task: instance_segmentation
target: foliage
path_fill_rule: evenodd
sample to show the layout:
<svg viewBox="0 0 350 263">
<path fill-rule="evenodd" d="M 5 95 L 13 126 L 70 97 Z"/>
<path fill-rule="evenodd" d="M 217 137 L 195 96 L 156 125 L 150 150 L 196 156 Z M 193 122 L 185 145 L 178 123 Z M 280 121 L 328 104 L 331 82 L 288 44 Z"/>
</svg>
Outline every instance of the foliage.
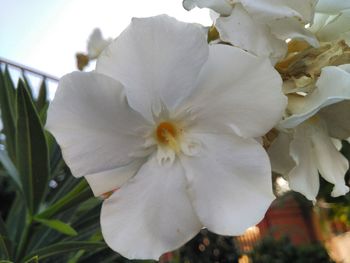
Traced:
<svg viewBox="0 0 350 263">
<path fill-rule="evenodd" d="M 238 256 L 232 237 L 220 236 L 203 229 L 198 235 L 189 242 L 184 247 L 180 249 L 180 262 L 194 262 L 211 263 L 209 262 L 231 263 L 238 262 Z"/>
<path fill-rule="evenodd" d="M 259 244 L 258 243 L 250 254 L 251 259 L 253 263 L 287 263 L 291 262 L 298 263 L 329 263 L 333 262 L 329 257 L 326 251 L 322 245 L 318 243 L 306 245 L 294 246 L 288 238 L 284 237 L 276 241 L 273 237 L 269 236 L 262 240 Z"/>
</svg>

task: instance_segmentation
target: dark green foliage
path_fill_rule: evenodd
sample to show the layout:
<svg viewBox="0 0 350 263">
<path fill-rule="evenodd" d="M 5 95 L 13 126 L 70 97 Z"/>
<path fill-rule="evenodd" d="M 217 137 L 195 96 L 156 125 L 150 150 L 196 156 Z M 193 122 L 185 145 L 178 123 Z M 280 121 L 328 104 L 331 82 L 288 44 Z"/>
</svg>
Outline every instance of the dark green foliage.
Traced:
<svg viewBox="0 0 350 263">
<path fill-rule="evenodd" d="M 276 240 L 272 237 L 266 237 L 259 243 L 249 255 L 253 263 L 291 263 L 289 262 L 298 263 L 331 263 L 333 262 L 322 245 L 318 243 L 313 244 L 296 246 L 292 244 L 290 240 L 286 237 Z"/>
<path fill-rule="evenodd" d="M 184 246 L 180 251 L 180 262 L 197 263 L 195 262 L 208 263 L 214 262 L 223 263 L 233 263 L 238 262 L 238 255 L 233 241 L 233 237 L 226 237 L 217 235 L 210 232 L 206 230 L 202 230 L 199 234 Z"/>
</svg>

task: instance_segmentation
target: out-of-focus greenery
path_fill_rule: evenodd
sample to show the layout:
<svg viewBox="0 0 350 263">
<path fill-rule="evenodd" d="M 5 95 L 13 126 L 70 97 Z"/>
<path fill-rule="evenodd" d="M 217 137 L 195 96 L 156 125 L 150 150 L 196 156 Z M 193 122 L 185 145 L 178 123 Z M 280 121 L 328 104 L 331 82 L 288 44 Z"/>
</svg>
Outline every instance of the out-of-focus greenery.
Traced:
<svg viewBox="0 0 350 263">
<path fill-rule="evenodd" d="M 229 237 L 221 236 L 214 234 L 210 232 L 205 229 L 203 229 L 200 233 L 183 247 L 180 250 L 180 258 L 179 262 L 190 263 L 195 263 L 199 262 L 204 263 L 210 263 L 214 262 L 223 263 L 233 263 L 238 262 L 239 255 L 238 254 L 233 241 L 233 237 Z"/>
<path fill-rule="evenodd" d="M 316 263 L 330 263 L 334 262 L 330 258 L 325 249 L 321 244 L 317 243 L 313 244 L 303 245 L 296 246 L 292 244 L 288 237 L 284 237 L 278 240 L 268 236 L 263 239 L 255 246 L 253 250 L 249 255 L 253 263 Z"/>
</svg>

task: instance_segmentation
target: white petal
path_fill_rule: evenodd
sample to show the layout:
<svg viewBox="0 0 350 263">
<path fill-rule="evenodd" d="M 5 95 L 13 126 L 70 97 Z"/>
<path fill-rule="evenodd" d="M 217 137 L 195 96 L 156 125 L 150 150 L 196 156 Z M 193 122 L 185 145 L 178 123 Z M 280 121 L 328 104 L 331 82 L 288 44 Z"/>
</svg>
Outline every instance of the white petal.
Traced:
<svg viewBox="0 0 350 263">
<path fill-rule="evenodd" d="M 344 100 L 321 109 L 318 114 L 326 123 L 328 132 L 330 136 L 335 138 L 342 139 L 347 139 L 350 135 L 350 100 Z"/>
<path fill-rule="evenodd" d="M 268 21 L 274 19 L 282 19 L 292 17 L 298 17 L 301 21 L 305 22 L 309 22 L 313 19 L 314 10 L 317 0 L 239 0 L 245 8 L 255 19 L 263 21 Z"/>
<path fill-rule="evenodd" d="M 346 194 L 350 190 L 345 184 L 345 174 L 349 168 L 349 164 L 347 159 L 336 149 L 330 138 L 326 133 L 325 127 L 318 126 L 314 131 L 311 137 L 312 143 L 313 143 L 315 159 L 317 163 L 318 169 L 322 177 L 326 179 L 330 183 L 335 184 L 332 192 L 332 196 L 335 197 Z"/>
<path fill-rule="evenodd" d="M 328 18 L 329 20 L 329 15 L 320 13 L 316 13 L 314 17 L 313 23 L 309 28 L 309 30 L 315 34 L 317 34 L 317 33 L 320 29 L 324 27 L 327 22 Z"/>
<path fill-rule="evenodd" d="M 292 39 L 296 39 L 303 40 L 307 42 L 311 45 L 315 47 L 316 47 L 320 46 L 317 39 L 312 32 L 306 29 L 305 29 L 304 25 L 300 23 L 301 22 L 293 18 L 289 18 L 287 19 L 275 20 L 269 24 L 269 27 L 271 31 L 271 33 L 281 40 L 285 40 L 289 38 Z"/>
<path fill-rule="evenodd" d="M 271 129 L 279 120 L 286 105 L 286 99 L 281 90 L 282 87 L 281 78 L 271 65 L 268 59 L 258 58 L 237 48 L 226 45 L 214 45 L 210 47 L 210 53 L 209 58 L 200 74 L 198 81 L 197 86 L 189 100 L 191 111 L 195 119 L 195 124 L 193 128 L 204 132 L 214 132 L 223 128 L 223 126 L 230 126 L 240 135 L 244 137 L 258 137 L 263 135 Z"/>
<path fill-rule="evenodd" d="M 284 132 L 280 131 L 280 132 L 277 137 L 270 146 L 268 150 L 268 154 L 270 158 L 272 170 L 273 171 L 282 175 L 286 177 L 291 170 L 295 165 L 295 163 L 290 155 L 290 145 L 292 138 L 290 135 Z"/>
<path fill-rule="evenodd" d="M 320 76 L 316 84 L 317 88 L 311 94 L 306 97 L 302 97 L 298 100 L 294 100 L 297 102 L 294 106 L 292 102 L 288 104 L 288 109 L 293 113 L 291 116 L 280 122 L 280 126 L 286 128 L 291 128 L 296 126 L 317 113 L 320 109 L 327 106 L 341 101 L 350 99 L 350 73 L 344 70 L 339 67 L 332 66 L 328 66 L 323 68 Z"/>
<path fill-rule="evenodd" d="M 104 171 L 92 174 L 85 176 L 85 178 L 88 182 L 95 196 L 100 196 L 103 194 L 116 190 L 122 186 L 126 182 L 135 175 L 141 166 L 145 161 L 143 158 L 139 158 L 127 165 L 118 167 L 114 169 Z"/>
<path fill-rule="evenodd" d="M 63 77 L 60 81 L 55 97 L 48 110 L 47 128 L 52 132 L 62 148 L 63 156 L 68 165 L 71 169 L 74 176 L 79 177 L 111 170 L 128 164 L 135 159 L 132 155 L 134 152 L 139 150 L 144 142 L 141 131 L 148 125 L 140 114 L 134 111 L 129 107 L 125 98 L 121 84 L 114 80 L 106 76 L 95 73 L 88 73 L 74 72 Z"/>
<path fill-rule="evenodd" d="M 100 29 L 96 28 L 92 33 L 89 38 L 87 46 L 88 54 L 89 58 L 92 59 L 96 59 L 100 54 L 111 42 L 111 40 L 109 39 L 104 39 L 102 35 L 102 33 Z"/>
<path fill-rule="evenodd" d="M 228 15 L 232 12 L 232 7 L 227 0 L 183 0 L 183 6 L 186 10 L 190 10 L 197 6 L 197 7 L 202 8 L 209 8 L 220 14 L 224 15 Z"/>
<path fill-rule="evenodd" d="M 148 259 L 157 259 L 164 253 L 178 248 L 198 233 L 202 226 L 198 220 L 194 212 L 186 192 L 186 180 L 183 169 L 180 163 L 176 161 L 170 166 L 165 165 L 160 166 L 154 155 L 141 168 L 135 177 L 117 191 L 108 199 L 104 201 L 101 213 L 101 222 L 102 232 L 105 240 L 111 248 L 127 258 Z"/>
<path fill-rule="evenodd" d="M 318 0 L 318 2 L 316 6 L 316 11 L 321 13 L 334 14 L 338 13 L 343 10 L 346 9 L 350 8 L 350 1 L 346 0 Z"/>
<path fill-rule="evenodd" d="M 165 15 L 148 18 L 134 18 L 129 26 L 100 56 L 97 62 L 97 71 L 116 79 L 124 85 L 130 105 L 149 119 L 152 119 L 152 110 L 158 113 L 161 99 L 169 109 L 172 109 L 185 98 L 193 87 L 199 72 L 208 55 L 208 47 L 205 35 L 200 27 L 193 24 L 180 22 Z"/>
<path fill-rule="evenodd" d="M 234 8 L 231 15 L 227 17 L 221 17 L 216 20 L 216 27 L 220 34 L 220 38 L 225 41 L 259 56 L 264 56 L 283 57 L 287 50 L 287 46 L 285 42 L 278 39 L 271 34 L 266 24 L 260 23 L 254 20 L 250 14 L 238 3 Z M 274 54 L 276 47 L 278 52 Z"/>
<path fill-rule="evenodd" d="M 191 195 L 193 205 L 203 225 L 213 232 L 224 235 L 240 235 L 249 227 L 258 223 L 263 217 L 270 204 L 274 199 L 272 191 L 271 173 L 269 161 L 266 153 L 258 142 L 254 140 L 243 139 L 235 135 L 224 135 L 196 134 L 196 138 L 202 142 L 203 148 L 198 156 L 189 157 L 184 155 L 180 157 L 185 169 L 189 184 L 188 190 Z"/>
<path fill-rule="evenodd" d="M 312 144 L 309 138 L 308 132 L 304 126 L 299 126 L 296 130 L 292 141 L 290 145 L 290 154 L 295 161 L 296 165 L 291 171 L 288 176 L 289 185 L 292 190 L 299 192 L 303 195 L 310 200 L 315 201 L 319 190 L 319 177 L 317 168 L 317 164 L 313 155 Z"/>
<path fill-rule="evenodd" d="M 350 31 L 350 10 L 344 10 L 330 21 L 326 21 L 328 23 L 318 30 L 317 35 L 320 41 L 332 41 L 341 38 L 343 33 L 346 33 Z"/>
</svg>

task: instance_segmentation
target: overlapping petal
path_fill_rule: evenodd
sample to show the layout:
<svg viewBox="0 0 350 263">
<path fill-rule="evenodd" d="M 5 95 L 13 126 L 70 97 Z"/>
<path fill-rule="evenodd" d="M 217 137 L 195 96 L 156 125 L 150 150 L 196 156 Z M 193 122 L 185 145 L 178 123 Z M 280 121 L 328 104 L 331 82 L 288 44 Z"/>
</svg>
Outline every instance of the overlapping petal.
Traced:
<svg viewBox="0 0 350 263">
<path fill-rule="evenodd" d="M 187 184 L 183 168 L 178 160 L 170 166 L 160 166 L 155 156 L 153 156 L 143 165 L 135 177 L 132 179 L 103 203 L 101 214 L 101 225 L 104 238 L 108 245 L 119 253 L 128 258 L 149 259 L 158 259 L 163 252 L 174 250 L 190 239 L 199 232 L 202 226 L 193 210 L 191 203 L 186 190 Z"/>
<path fill-rule="evenodd" d="M 295 130 L 294 137 L 290 145 L 290 155 L 293 159 L 297 165 L 289 172 L 288 179 L 290 188 L 303 194 L 307 199 L 315 201 L 319 190 L 319 178 L 316 159 L 315 161 L 312 143 L 309 138 L 310 134 L 307 134 L 308 131 L 302 125 Z"/>
<path fill-rule="evenodd" d="M 292 115 L 280 122 L 280 126 L 286 128 L 290 128 L 295 127 L 307 119 L 314 115 L 322 108 L 335 103 L 346 100 L 350 100 L 350 73 L 349 73 L 340 67 L 329 66 L 323 68 L 320 76 L 316 84 L 317 88 L 309 95 L 306 97 L 300 97 L 299 99 L 291 100 L 288 105 L 288 109 L 292 112 Z"/>
<path fill-rule="evenodd" d="M 343 10 L 348 9 L 350 8 L 350 1 L 342 0 L 318 0 L 318 2 L 316 6 L 316 11 L 321 13 L 330 14 L 336 14 Z"/>
<path fill-rule="evenodd" d="M 321 109 L 318 114 L 324 121 L 327 126 L 328 133 L 331 137 L 340 139 L 344 140 L 350 137 L 350 100 L 344 100 L 344 101 L 336 103 Z"/>
<path fill-rule="evenodd" d="M 281 78 L 271 65 L 268 59 L 258 58 L 237 48 L 232 47 L 225 45 L 214 45 L 210 47 L 210 54 L 207 62 L 203 68 L 198 79 L 197 86 L 189 98 L 188 103 L 194 118 L 193 129 L 204 132 L 214 132 L 221 129 L 225 126 L 233 128 L 240 136 L 253 138 L 261 136 L 273 127 L 280 119 L 286 104 L 286 98 L 282 93 L 281 89 L 282 83 Z"/>
<path fill-rule="evenodd" d="M 260 23 L 254 20 L 252 16 L 238 3 L 233 10 L 231 15 L 227 17 L 219 17 L 216 21 L 216 27 L 222 40 L 248 51 L 256 55 L 268 57 L 269 56 L 279 58 L 283 56 L 287 50 L 287 46 L 285 42 L 273 36 L 270 32 L 269 27 L 265 24 Z"/>
<path fill-rule="evenodd" d="M 282 175 L 286 177 L 295 165 L 295 163 L 290 155 L 290 144 L 292 140 L 293 139 L 292 134 L 285 133 L 281 131 L 278 135 L 278 136 L 273 142 L 268 149 L 268 154 L 270 158 L 271 165 L 272 171 L 273 171 Z"/>
<path fill-rule="evenodd" d="M 202 8 L 209 8 L 220 14 L 224 15 L 228 15 L 231 13 L 233 6 L 226 0 L 183 0 L 183 5 L 186 10 L 190 10 L 197 6 L 197 7 Z"/>
<path fill-rule="evenodd" d="M 216 233 L 226 235 L 240 235 L 249 227 L 256 224 L 263 218 L 266 211 L 269 206 L 274 199 L 272 191 L 271 173 L 269 161 L 266 153 L 258 142 L 254 140 L 241 138 L 235 135 L 213 134 L 196 134 L 196 138 L 202 142 L 203 149 L 198 155 L 193 157 L 181 156 L 181 160 L 185 169 L 187 180 L 188 178 L 188 190 L 191 196 L 192 202 L 200 220 L 208 229 Z"/>
<path fill-rule="evenodd" d="M 332 17 L 328 16 L 326 21 L 319 19 L 317 21 L 319 25 L 316 24 L 310 29 L 314 31 L 320 41 L 325 41 L 323 42 L 331 41 L 343 38 L 348 38 L 347 34 L 350 30 L 350 9 L 346 10 L 344 10 Z M 322 17 L 325 18 L 324 14 Z"/>
<path fill-rule="evenodd" d="M 65 76 L 61 79 L 54 100 L 49 107 L 47 122 L 46 126 L 55 136 L 62 149 L 64 159 L 72 170 L 73 175 L 78 177 L 98 173 L 106 172 L 128 164 L 136 158 L 131 155 L 142 148 L 144 141 L 142 133 L 149 125 L 142 116 L 130 108 L 123 93 L 122 85 L 118 82 L 108 77 L 95 73 L 85 73 L 75 72 Z M 108 180 L 104 183 L 108 184 Z"/>
<path fill-rule="evenodd" d="M 349 169 L 349 163 L 347 159 L 338 151 L 332 142 L 325 129 L 319 125 L 316 130 L 315 128 L 311 138 L 313 145 L 314 154 L 318 169 L 323 178 L 334 185 L 332 196 L 335 197 L 346 194 L 350 190 L 345 184 L 345 179 L 344 179 L 346 171 Z"/>
<path fill-rule="evenodd" d="M 145 162 L 145 158 L 134 158 L 136 159 L 126 165 L 122 166 L 112 169 L 87 175 L 85 177 L 89 184 L 95 196 L 100 196 L 116 190 L 120 188 L 120 187 L 137 173 L 141 166 Z"/>
<path fill-rule="evenodd" d="M 317 0 L 239 0 L 245 8 L 252 16 L 258 20 L 265 21 L 277 20 L 282 19 L 296 17 L 301 21 L 306 23 L 312 21 Z"/>
<path fill-rule="evenodd" d="M 129 26 L 100 56 L 97 62 L 96 70 L 100 73 L 105 74 L 121 82 L 125 87 L 126 93 L 131 107 L 143 114 L 147 119 L 152 119 L 152 111 L 158 113 L 160 109 L 160 102 L 163 101 L 169 109 L 174 109 L 187 95 L 192 89 L 200 71 L 208 56 L 208 46 L 206 40 L 206 36 L 199 26 L 178 21 L 165 15 L 148 18 L 134 18 Z"/>
</svg>

